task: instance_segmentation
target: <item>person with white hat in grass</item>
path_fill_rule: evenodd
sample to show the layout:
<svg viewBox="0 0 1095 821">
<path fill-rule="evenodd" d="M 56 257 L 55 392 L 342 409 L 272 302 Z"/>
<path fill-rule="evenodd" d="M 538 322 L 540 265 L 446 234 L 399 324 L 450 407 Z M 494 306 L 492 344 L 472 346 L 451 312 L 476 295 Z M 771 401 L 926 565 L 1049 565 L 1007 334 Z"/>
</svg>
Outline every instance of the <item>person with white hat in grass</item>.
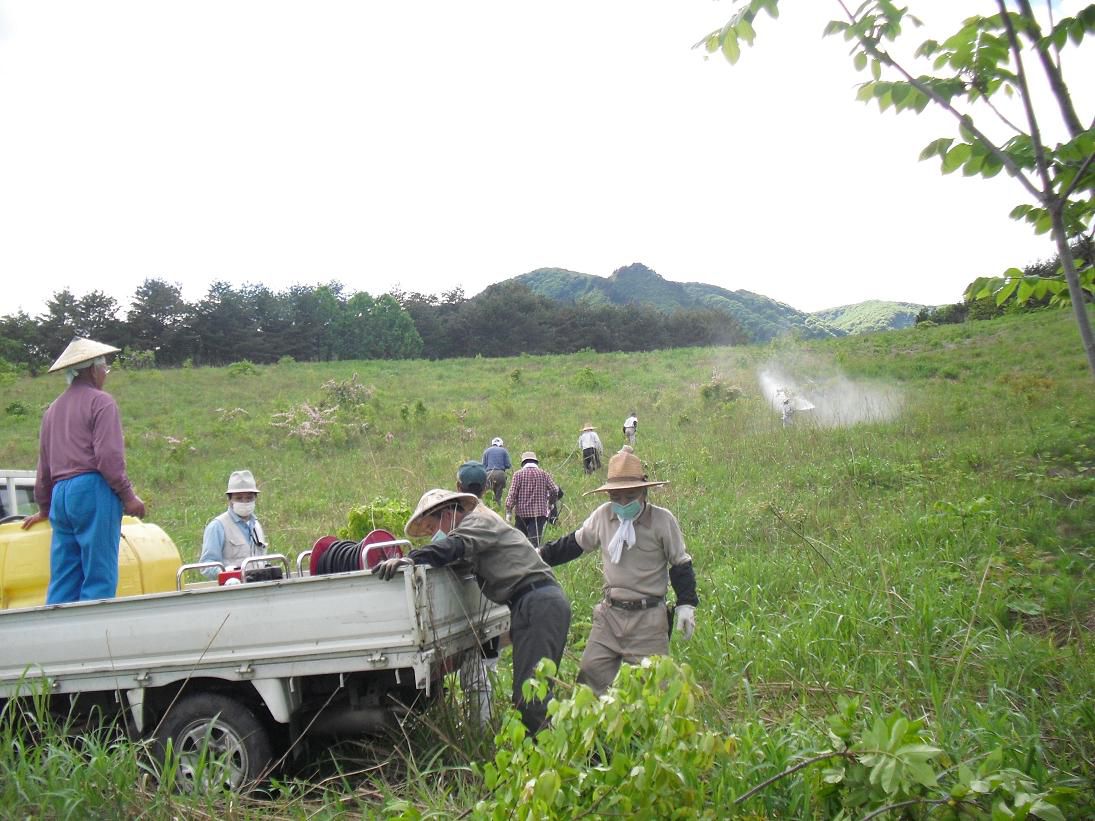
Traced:
<svg viewBox="0 0 1095 821">
<path fill-rule="evenodd" d="M 521 457 L 522 467 L 513 474 L 505 503 L 507 517 L 513 515 L 515 527 L 527 536 L 530 542 L 535 546 L 539 545 L 550 515 L 553 501 L 561 497 L 561 491 L 550 474 L 539 466 L 539 459 L 534 451 L 525 451 Z"/>
<path fill-rule="evenodd" d="M 581 430 L 578 442 L 578 447 L 582 454 L 584 469 L 587 475 L 592 473 L 600 468 L 603 451 L 603 445 L 599 436 L 594 427 L 591 423 L 586 423 Z"/>
<path fill-rule="evenodd" d="M 50 576 L 45 603 L 54 604 L 108 598 L 116 596 L 122 514 L 145 517 L 147 507 L 135 492 L 126 471 L 125 446 L 117 401 L 102 389 L 110 369 L 106 357 L 120 349 L 78 336 L 67 346 L 48 372 L 65 371 L 68 387 L 46 410 L 41 425 L 35 496 L 40 511 L 22 521 L 24 530 L 48 518 L 52 527 Z"/>
<path fill-rule="evenodd" d="M 200 562 L 220 562 L 227 567 L 238 568 L 244 559 L 266 554 L 268 545 L 264 531 L 254 512 L 259 492 L 251 470 L 237 470 L 230 473 L 226 493 L 228 505 L 227 510 L 210 521 L 204 531 Z M 216 567 L 201 571 L 209 577 L 217 575 Z"/>
<path fill-rule="evenodd" d="M 510 634 L 513 650 L 513 703 L 521 713 L 522 720 L 529 732 L 536 733 L 546 722 L 547 700 L 524 700 L 521 685 L 531 676 L 541 659 L 549 658 L 558 666 L 563 655 L 571 618 L 571 605 L 552 572 L 523 534 L 483 505 L 475 494 L 434 489 L 424 493 L 404 529 L 408 537 L 432 537 L 433 541 L 423 547 L 411 550 L 408 556 L 390 559 L 380 563 L 373 571 L 382 579 L 392 579 L 401 568 L 421 564 L 441 567 L 457 562 L 464 562 L 476 577 L 483 595 L 493 602 L 508 605 L 511 611 Z"/>
<path fill-rule="evenodd" d="M 496 505 L 501 504 L 508 478 L 508 472 L 512 467 L 509 451 L 504 446 L 503 438 L 496 437 L 491 440 L 490 446 L 484 450 L 481 461 L 486 471 L 486 488 L 492 491 Z"/>
<path fill-rule="evenodd" d="M 588 493 L 605 492 L 610 500 L 597 508 L 576 531 L 540 547 L 540 556 L 553 567 L 594 551 L 601 551 L 604 577 L 604 599 L 594 606 L 591 631 L 581 659 L 578 682 L 587 684 L 599 695 L 610 687 L 622 663 L 637 664 L 643 657 L 668 654 L 669 626 L 674 615 L 666 603 L 667 588 L 671 584 L 676 595 L 675 628 L 686 641 L 691 638 L 695 628 L 695 608 L 698 604 L 694 570 L 677 519 L 670 511 L 647 502 L 647 489 L 668 484 L 664 481 L 649 481 L 638 458 L 627 445 L 609 460 L 606 483 Z"/>
<path fill-rule="evenodd" d="M 623 423 L 623 432 L 627 440 L 627 444 L 634 448 L 636 440 L 638 421 L 636 413 L 633 409 Z"/>
</svg>

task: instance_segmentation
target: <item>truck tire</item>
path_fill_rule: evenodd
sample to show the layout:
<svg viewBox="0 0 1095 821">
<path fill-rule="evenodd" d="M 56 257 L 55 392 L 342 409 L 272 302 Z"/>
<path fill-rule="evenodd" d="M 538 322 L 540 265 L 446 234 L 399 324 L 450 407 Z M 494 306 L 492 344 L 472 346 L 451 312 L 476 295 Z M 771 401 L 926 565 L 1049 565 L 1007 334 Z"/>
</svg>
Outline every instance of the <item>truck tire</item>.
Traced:
<svg viewBox="0 0 1095 821">
<path fill-rule="evenodd" d="M 156 731 L 154 750 L 160 765 L 165 764 L 168 742 L 172 741 L 175 787 L 183 791 L 225 788 L 235 792 L 246 792 L 267 775 L 273 761 L 273 746 L 267 729 L 249 708 L 239 701 L 220 694 L 200 693 L 184 697 L 174 704 Z"/>
</svg>

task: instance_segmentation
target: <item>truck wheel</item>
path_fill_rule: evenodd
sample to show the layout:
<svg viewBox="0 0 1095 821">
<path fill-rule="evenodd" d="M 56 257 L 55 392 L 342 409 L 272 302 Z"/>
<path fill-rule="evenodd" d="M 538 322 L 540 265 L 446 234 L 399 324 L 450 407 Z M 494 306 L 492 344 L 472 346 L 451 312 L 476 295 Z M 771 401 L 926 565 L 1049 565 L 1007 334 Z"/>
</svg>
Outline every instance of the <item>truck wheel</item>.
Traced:
<svg viewBox="0 0 1095 821">
<path fill-rule="evenodd" d="M 154 745 L 157 757 L 161 764 L 165 763 L 168 739 L 172 740 L 176 787 L 184 791 L 213 787 L 245 792 L 267 774 L 273 760 L 273 748 L 268 731 L 251 710 L 236 700 L 219 694 L 202 693 L 181 698 L 171 709 L 157 730 Z"/>
</svg>

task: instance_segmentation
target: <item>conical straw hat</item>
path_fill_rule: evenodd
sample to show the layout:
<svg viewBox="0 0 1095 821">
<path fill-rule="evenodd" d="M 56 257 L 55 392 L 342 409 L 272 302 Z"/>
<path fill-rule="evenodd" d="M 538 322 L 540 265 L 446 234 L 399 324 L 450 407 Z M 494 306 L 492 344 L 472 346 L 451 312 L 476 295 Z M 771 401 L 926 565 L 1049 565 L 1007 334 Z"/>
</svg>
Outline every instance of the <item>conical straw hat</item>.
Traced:
<svg viewBox="0 0 1095 821">
<path fill-rule="evenodd" d="M 465 512 L 470 511 L 479 505 L 479 499 L 472 493 L 462 493 L 440 489 L 432 489 L 423 494 L 416 509 L 405 525 L 405 534 L 411 537 L 432 535 L 421 520 L 437 508 L 441 507 L 447 503 L 458 503 Z"/>
<path fill-rule="evenodd" d="M 49 370 L 50 374 L 74 366 L 89 362 L 101 356 L 118 352 L 118 348 L 85 338 L 75 337 L 69 344 Z"/>
</svg>

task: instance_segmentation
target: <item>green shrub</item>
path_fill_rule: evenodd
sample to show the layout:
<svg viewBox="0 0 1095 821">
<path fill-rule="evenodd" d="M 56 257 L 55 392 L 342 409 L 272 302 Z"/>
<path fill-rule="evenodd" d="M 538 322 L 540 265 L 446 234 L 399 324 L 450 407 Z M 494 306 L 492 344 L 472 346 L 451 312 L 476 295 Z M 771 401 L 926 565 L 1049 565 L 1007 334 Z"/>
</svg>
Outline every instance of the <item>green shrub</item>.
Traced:
<svg viewBox="0 0 1095 821">
<path fill-rule="evenodd" d="M 121 353 L 116 356 L 114 362 L 116 366 L 126 370 L 146 370 L 155 368 L 156 362 L 155 351 L 146 349 L 142 350 L 126 346 Z"/>
<path fill-rule="evenodd" d="M 251 362 L 247 360 L 243 360 L 230 364 L 227 368 L 229 375 L 234 377 L 245 376 L 257 376 L 259 372 L 256 366 Z"/>
<path fill-rule="evenodd" d="M 280 365 L 286 365 L 295 364 L 296 361 L 294 357 L 290 355 L 283 355 L 278 359 L 277 364 Z"/>
<path fill-rule="evenodd" d="M 347 515 L 347 525 L 339 529 L 338 534 L 341 539 L 360 540 L 372 530 L 382 529 L 398 535 L 403 533 L 403 528 L 413 512 L 412 508 L 404 501 L 382 497 L 376 497 L 369 503 L 351 508 Z"/>
<path fill-rule="evenodd" d="M 744 394 L 740 387 L 726 383 L 720 376 L 714 375 L 708 383 L 701 387 L 701 397 L 708 402 L 714 402 L 729 403 L 741 398 Z"/>
<path fill-rule="evenodd" d="M 15 382 L 20 372 L 18 367 L 4 358 L 0 358 L 0 385 L 9 385 Z"/>
<path fill-rule="evenodd" d="M 581 390 L 588 391 L 596 391 L 601 389 L 602 385 L 601 381 L 591 367 L 587 366 L 577 372 L 574 381 L 575 387 Z"/>
<path fill-rule="evenodd" d="M 554 700 L 548 707 L 553 722 L 534 739 L 529 738 L 517 715 L 511 711 L 497 737 L 494 760 L 471 766 L 482 778 L 489 797 L 476 804 L 474 817 L 496 819 L 574 818 L 583 816 L 653 818 L 715 818 L 723 815 L 711 777 L 720 761 L 734 751 L 735 738 L 705 729 L 696 716 L 701 692 L 690 668 L 663 656 L 645 659 L 640 666 L 623 665 L 613 687 L 599 699 L 588 686 L 577 686 L 571 698 Z M 543 697 L 555 669 L 549 659 L 537 667 L 537 677 L 524 684 L 524 697 Z"/>
<path fill-rule="evenodd" d="M 349 406 L 362 404 L 372 399 L 376 388 L 362 384 L 356 371 L 349 380 L 328 380 L 321 387 L 328 399 L 335 404 L 342 406 Z"/>
</svg>

